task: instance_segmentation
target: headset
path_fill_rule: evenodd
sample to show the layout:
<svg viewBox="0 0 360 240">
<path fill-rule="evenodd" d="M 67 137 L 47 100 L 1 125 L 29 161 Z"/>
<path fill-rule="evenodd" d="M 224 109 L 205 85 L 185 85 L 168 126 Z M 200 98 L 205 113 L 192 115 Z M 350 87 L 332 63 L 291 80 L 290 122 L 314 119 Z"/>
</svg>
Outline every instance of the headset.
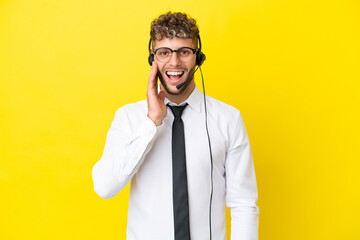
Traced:
<svg viewBox="0 0 360 240">
<path fill-rule="evenodd" d="M 206 59 L 206 58 L 205 54 L 201 51 L 202 47 L 201 42 L 200 35 L 198 35 L 199 47 L 198 51 L 196 53 L 196 65 L 198 66 L 194 73 L 196 72 L 199 67 L 200 69 L 202 79 L 203 95 L 204 99 L 205 119 L 205 124 L 208 141 L 210 155 L 211 167 L 211 187 L 209 209 L 209 239 L 212 240 L 212 236 L 211 217 L 212 208 L 213 186 L 213 161 L 211 145 L 209 133 L 208 129 L 207 116 L 206 98 L 204 82 L 201 66 Z M 151 39 L 150 37 L 148 48 L 149 53 L 148 62 L 151 67 L 154 60 L 154 55 L 151 51 Z M 191 81 L 193 79 L 188 79 L 188 80 L 176 86 L 178 90 L 179 89 L 187 83 L 187 81 Z"/>
</svg>

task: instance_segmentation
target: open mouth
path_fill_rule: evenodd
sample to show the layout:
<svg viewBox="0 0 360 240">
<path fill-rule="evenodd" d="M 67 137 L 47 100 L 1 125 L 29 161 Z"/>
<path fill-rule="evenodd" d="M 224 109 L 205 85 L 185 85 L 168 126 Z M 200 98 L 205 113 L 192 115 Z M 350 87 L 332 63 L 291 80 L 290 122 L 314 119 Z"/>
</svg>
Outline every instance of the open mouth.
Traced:
<svg viewBox="0 0 360 240">
<path fill-rule="evenodd" d="M 184 74 L 184 71 L 166 71 L 166 73 L 165 71 L 166 75 L 171 82 L 177 82 L 181 79 Z"/>
</svg>

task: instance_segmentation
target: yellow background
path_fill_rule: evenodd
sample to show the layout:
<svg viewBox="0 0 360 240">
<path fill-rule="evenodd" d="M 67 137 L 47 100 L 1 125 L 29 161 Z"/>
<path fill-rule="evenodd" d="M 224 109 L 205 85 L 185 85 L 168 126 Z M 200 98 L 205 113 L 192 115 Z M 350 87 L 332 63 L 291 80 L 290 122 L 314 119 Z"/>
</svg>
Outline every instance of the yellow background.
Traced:
<svg viewBox="0 0 360 240">
<path fill-rule="evenodd" d="M 360 45 L 360 2 L 356 0 L 267 0 L 208 1 L 202 0 L 156 1 L 22 0 L 0 0 L 0 192 L 0 239 L 125 239 L 129 187 L 110 200 L 103 200 L 93 192 L 91 168 L 101 157 L 107 133 L 116 110 L 125 104 L 145 99 L 147 81 L 150 68 L 147 62 L 150 20 L 169 10 L 186 12 L 198 20 L 204 51 L 207 57 L 203 67 L 207 94 L 234 106 L 241 110 L 249 135 L 253 152 L 259 191 L 260 222 L 259 239 L 293 240 L 342 239 L 360 239 L 359 221 L 360 185 L 359 115 Z M 196 83 L 201 84 L 200 73 L 196 73 Z"/>
</svg>

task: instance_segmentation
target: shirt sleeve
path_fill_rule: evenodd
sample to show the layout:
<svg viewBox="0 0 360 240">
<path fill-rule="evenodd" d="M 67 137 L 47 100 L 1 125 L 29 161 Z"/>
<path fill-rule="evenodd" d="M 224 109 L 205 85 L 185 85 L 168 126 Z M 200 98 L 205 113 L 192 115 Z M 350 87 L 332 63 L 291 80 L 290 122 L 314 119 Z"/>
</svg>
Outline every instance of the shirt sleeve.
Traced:
<svg viewBox="0 0 360 240">
<path fill-rule="evenodd" d="M 115 117 L 107 134 L 105 146 L 103 154 L 101 158 L 94 166 L 92 170 L 92 174 L 95 192 L 101 197 L 107 199 L 114 197 L 117 194 L 128 184 L 143 162 L 146 155 L 152 146 L 157 133 L 162 124 L 158 128 L 146 115 L 134 128 L 134 121 L 122 107 L 116 112 Z"/>
<path fill-rule="evenodd" d="M 237 115 L 229 128 L 230 136 L 229 147 L 227 152 L 225 165 L 226 171 L 226 205 L 230 208 L 231 214 L 231 240 L 258 240 L 259 210 L 256 204 L 258 196 L 256 180 L 253 160 L 248 136 L 240 112 Z"/>
</svg>

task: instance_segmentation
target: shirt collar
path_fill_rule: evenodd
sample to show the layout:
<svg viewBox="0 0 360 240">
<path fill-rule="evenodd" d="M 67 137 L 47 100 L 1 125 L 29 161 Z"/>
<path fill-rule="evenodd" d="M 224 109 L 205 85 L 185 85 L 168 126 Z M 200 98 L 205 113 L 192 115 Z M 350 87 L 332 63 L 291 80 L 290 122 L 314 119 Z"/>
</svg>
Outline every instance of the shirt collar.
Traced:
<svg viewBox="0 0 360 240">
<path fill-rule="evenodd" d="M 186 104 L 184 103 L 188 103 L 189 106 L 198 112 L 201 112 L 202 94 L 201 92 L 195 84 L 195 87 L 193 91 L 187 99 L 182 103 L 178 105 L 178 104 L 170 102 L 168 98 L 167 100 L 166 96 L 164 102 L 166 104 L 170 103 L 170 105 L 180 106 Z"/>
</svg>

